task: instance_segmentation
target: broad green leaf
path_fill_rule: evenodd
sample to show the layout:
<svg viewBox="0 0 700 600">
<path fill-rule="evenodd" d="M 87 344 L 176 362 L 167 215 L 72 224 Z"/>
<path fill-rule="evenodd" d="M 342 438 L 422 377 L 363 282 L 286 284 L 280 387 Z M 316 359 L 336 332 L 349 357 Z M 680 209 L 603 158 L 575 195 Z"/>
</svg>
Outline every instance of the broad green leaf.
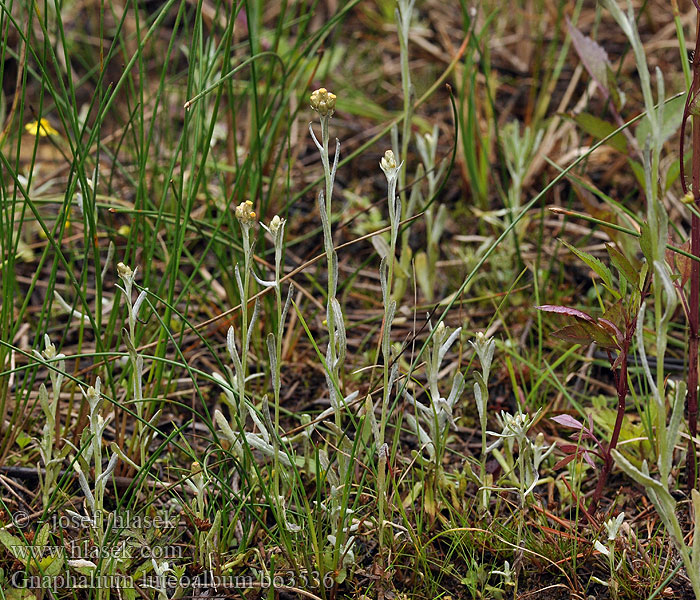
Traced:
<svg viewBox="0 0 700 600">
<path fill-rule="evenodd" d="M 20 432 L 17 436 L 15 441 L 22 451 L 32 440 L 32 438 L 23 432 Z"/>
<path fill-rule="evenodd" d="M 641 227 L 640 245 L 643 253 L 649 264 L 652 264 L 654 260 L 652 249 L 652 234 L 648 222 L 644 221 Z"/>
<path fill-rule="evenodd" d="M 0 543 L 5 547 L 7 551 L 20 561 L 22 564 L 26 566 L 26 555 L 23 555 L 18 549 L 28 545 L 21 539 L 9 533 L 6 529 L 2 528 L 0 531 Z"/>
<path fill-rule="evenodd" d="M 62 570 L 64 566 L 63 558 L 61 558 L 54 556 L 47 556 L 40 561 L 41 572 L 44 576 L 48 577 L 52 577 L 58 575 Z"/>
<path fill-rule="evenodd" d="M 668 168 L 666 172 L 665 180 L 664 185 L 664 191 L 668 191 L 678 178 L 680 174 L 680 163 L 679 159 L 675 159 Z"/>
<path fill-rule="evenodd" d="M 618 301 L 609 306 L 604 312 L 602 318 L 614 323 L 618 329 L 623 330 L 626 328 L 626 317 L 623 305 L 622 300 L 618 300 Z"/>
<path fill-rule="evenodd" d="M 414 261 L 416 276 L 419 285 L 423 293 L 428 300 L 432 299 L 433 291 L 430 282 L 430 277 L 427 257 L 425 252 L 420 251 L 416 255 Z"/>
<path fill-rule="evenodd" d="M 575 116 L 574 120 L 582 130 L 597 139 L 603 139 L 619 128 L 613 124 L 588 113 L 582 112 Z M 605 143 L 623 153 L 627 153 L 627 141 L 622 132 L 615 135 Z"/>
<path fill-rule="evenodd" d="M 642 164 L 632 159 L 628 159 L 628 163 L 636 179 L 642 190 L 646 191 L 646 183 L 645 179 L 644 168 Z"/>
<path fill-rule="evenodd" d="M 48 542 L 49 535 L 50 531 L 49 523 L 45 523 L 41 528 L 35 535 L 33 544 L 37 546 L 45 546 Z"/>
<path fill-rule="evenodd" d="M 663 121 L 659 132 L 660 138 L 660 142 L 663 143 L 673 136 L 680 128 L 685 106 L 686 95 L 683 95 L 672 99 L 665 104 L 663 112 Z M 644 116 L 640 121 L 636 130 L 635 135 L 640 147 L 644 148 L 647 137 L 651 135 L 651 128 L 648 116 Z"/>
</svg>

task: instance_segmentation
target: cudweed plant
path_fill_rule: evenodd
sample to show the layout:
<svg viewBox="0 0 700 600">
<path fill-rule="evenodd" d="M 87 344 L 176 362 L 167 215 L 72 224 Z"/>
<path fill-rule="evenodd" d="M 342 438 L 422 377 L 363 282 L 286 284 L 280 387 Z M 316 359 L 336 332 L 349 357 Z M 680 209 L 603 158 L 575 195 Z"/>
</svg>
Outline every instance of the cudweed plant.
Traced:
<svg viewBox="0 0 700 600">
<path fill-rule="evenodd" d="M 481 372 L 475 371 L 473 375 L 475 380 L 474 387 L 474 394 L 478 412 L 481 431 L 481 459 L 479 483 L 481 487 L 479 498 L 480 507 L 483 512 L 488 510 L 492 477 L 488 475 L 486 470 L 487 448 L 487 418 L 488 396 L 488 382 L 495 349 L 495 339 L 486 337 L 482 332 L 476 334 L 476 340 L 471 342 L 480 361 L 481 367 Z"/>
<path fill-rule="evenodd" d="M 489 430 L 489 434 L 499 439 L 487 448 L 487 452 L 492 452 L 503 466 L 511 481 L 517 485 L 521 507 L 524 508 L 528 497 L 540 480 L 539 470 L 544 460 L 554 449 L 556 445 L 546 445 L 542 433 L 538 434 L 534 441 L 528 436 L 528 432 L 539 416 L 541 409 L 532 416 L 519 412 L 514 415 L 503 411 L 495 416 L 502 429 L 500 433 Z M 497 451 L 503 444 L 504 454 Z M 516 443 L 518 451 L 516 460 L 515 455 L 515 447 Z"/>
<path fill-rule="evenodd" d="M 608 563 L 610 576 L 607 582 L 593 576 L 591 579 L 609 588 L 613 599 L 617 598 L 618 594 L 618 587 L 615 578 L 615 572 L 620 569 L 624 556 L 620 558 L 620 560 L 616 565 L 616 549 L 615 542 L 618 537 L 626 513 L 622 512 L 615 518 L 610 518 L 603 524 L 607 535 L 606 545 L 599 540 L 595 541 L 594 546 L 598 551 L 608 559 Z"/>
<path fill-rule="evenodd" d="M 251 201 L 245 201 L 235 208 L 235 213 L 241 227 L 244 259 L 243 276 L 242 276 L 237 262 L 235 268 L 235 276 L 241 300 L 241 323 L 243 334 L 240 357 L 237 352 L 234 326 L 229 327 L 227 338 L 227 347 L 234 363 L 238 395 L 239 408 L 242 418 L 241 427 L 245 426 L 246 407 L 245 392 L 247 373 L 248 354 L 252 336 L 259 312 L 259 302 L 256 300 L 250 322 L 248 322 L 248 304 L 250 289 L 250 278 L 252 261 L 254 253 L 254 244 L 251 240 L 250 232 L 254 226 L 257 217 Z"/>
<path fill-rule="evenodd" d="M 240 457 L 247 457 L 245 445 L 257 450 L 270 458 L 278 457 L 286 467 L 292 465 L 287 457 L 276 452 L 268 428 L 249 405 L 245 394 L 247 378 L 247 364 L 250 345 L 259 312 L 259 302 L 256 300 L 249 324 L 247 307 L 249 296 L 251 266 L 254 249 L 250 234 L 257 216 L 250 201 L 244 201 L 236 209 L 236 215 L 241 227 L 243 241 L 244 263 L 244 272 L 242 277 L 237 263 L 235 267 L 235 275 L 241 299 L 241 321 L 243 329 L 240 354 L 237 346 L 234 326 L 230 327 L 227 334 L 227 349 L 234 365 L 233 386 L 238 396 L 229 388 L 224 379 L 218 374 L 214 375 L 222 386 L 234 421 L 230 424 L 221 411 L 215 410 L 214 418 L 225 438 L 231 443 L 234 454 Z M 248 415 L 259 430 L 255 433 L 245 431 Z"/>
<path fill-rule="evenodd" d="M 291 303 L 291 298 L 293 291 L 293 285 L 289 286 L 286 300 L 283 304 L 281 287 L 283 250 L 284 244 L 284 229 L 286 221 L 275 215 L 268 226 L 262 225 L 273 239 L 275 254 L 275 262 L 274 279 L 270 281 L 261 280 L 256 276 L 257 282 L 265 287 L 274 287 L 277 315 L 277 331 L 268 333 L 267 343 L 274 399 L 274 423 L 272 433 L 272 440 L 275 454 L 274 463 L 274 495 L 277 500 L 279 513 L 285 515 L 284 498 L 281 494 L 279 478 L 280 472 L 280 446 L 279 442 L 280 422 L 281 368 L 282 352 L 282 342 L 287 314 Z"/>
<path fill-rule="evenodd" d="M 37 465 L 40 486 L 42 493 L 42 507 L 48 508 L 50 496 L 54 490 L 60 471 L 65 452 L 54 456 L 56 424 L 56 416 L 65 369 L 65 354 L 57 353 L 55 345 L 51 343 L 49 336 L 44 334 L 45 348 L 41 354 L 37 353 L 39 357 L 56 363 L 55 368 L 51 368 L 49 372 L 51 383 L 51 394 L 50 398 L 46 386 L 42 383 L 39 389 L 39 401 L 46 421 L 42 431 L 42 435 L 39 444 L 40 455 L 44 466 L 44 471 Z"/>
<path fill-rule="evenodd" d="M 117 273 L 122 282 L 124 287 L 117 285 L 124 295 L 127 308 L 127 317 L 128 329 L 124 329 L 126 343 L 132 369 L 133 391 L 133 397 L 137 419 L 135 426 L 136 430 L 133 443 L 139 445 L 140 465 L 146 464 L 147 432 L 144 428 L 143 372 L 144 366 L 143 357 L 137 352 L 136 325 L 140 309 L 147 296 L 148 288 L 142 289 L 134 303 L 132 299 L 132 291 L 135 280 L 137 268 L 133 270 L 122 262 L 117 264 Z M 157 421 L 158 414 L 154 416 Z"/>
<path fill-rule="evenodd" d="M 342 408 L 351 398 L 339 399 L 339 390 L 340 372 L 345 359 L 347 344 L 342 308 L 336 297 L 338 277 L 338 259 L 334 247 L 331 227 L 332 215 L 331 201 L 335 176 L 340 154 L 340 142 L 336 138 L 336 147 L 332 167 L 330 162 L 329 149 L 329 123 L 335 109 L 336 96 L 322 87 L 311 93 L 310 102 L 311 108 L 319 114 L 321 129 L 321 142 L 316 136 L 310 123 L 309 128 L 311 136 L 321 155 L 325 186 L 318 196 L 318 205 L 321 218 L 328 273 L 328 280 L 326 321 L 329 335 L 329 341 L 326 353 L 326 376 L 331 406 L 334 410 L 336 428 L 340 428 L 342 420 Z"/>
<path fill-rule="evenodd" d="M 189 488 L 195 496 L 196 502 L 195 501 L 194 518 L 202 521 L 206 520 L 207 489 L 210 484 L 210 479 L 206 471 L 206 466 L 196 461 L 192 463 L 190 477 L 185 480 Z M 197 531 L 197 549 L 198 551 L 197 560 L 201 566 L 211 562 L 212 557 L 218 550 L 217 546 L 221 528 L 221 511 L 216 511 L 214 521 L 208 531 Z M 214 565 L 208 564 L 211 569 Z"/>
<path fill-rule="evenodd" d="M 532 426 L 537 420 L 542 409 L 540 409 L 532 416 L 519 412 L 514 415 L 503 411 L 496 417 L 502 432 L 488 432 L 498 438 L 486 451 L 492 452 L 503 468 L 508 477 L 515 485 L 519 496 L 520 506 L 517 539 L 518 554 L 515 564 L 519 566 L 524 550 L 522 543 L 527 499 L 540 481 L 540 476 L 539 472 L 543 462 L 554 450 L 556 444 L 546 445 L 543 434 L 539 432 L 534 441 L 527 435 Z M 503 444 L 504 454 L 500 453 L 498 449 Z M 514 453 L 516 443 L 518 452 L 516 460 Z M 515 593 L 517 597 L 517 582 Z"/>
<path fill-rule="evenodd" d="M 94 387 L 90 386 L 84 394 L 89 407 L 89 424 L 82 432 L 80 449 L 73 447 L 77 454 L 73 463 L 80 487 L 84 495 L 88 516 L 87 522 L 91 524 L 96 546 L 102 549 L 107 548 L 106 539 L 108 513 L 104 507 L 105 490 L 120 457 L 120 453 L 113 450 L 106 467 L 103 466 L 103 443 L 104 433 L 114 414 L 110 413 L 106 418 L 102 416 L 103 399 L 101 393 L 101 379 L 97 377 Z M 102 560 L 106 573 L 111 574 L 116 567 L 116 557 L 112 557 L 107 554 Z M 94 471 L 94 482 L 91 486 L 87 477 Z M 97 599 L 104 597 L 104 589 L 98 589 Z M 66 511 L 79 519 L 83 517 L 72 511 Z"/>
<path fill-rule="evenodd" d="M 398 370 L 398 362 L 392 366 L 391 345 L 391 331 L 396 309 L 396 300 L 392 298 L 391 294 L 393 283 L 394 266 L 399 224 L 401 217 L 401 201 L 396 192 L 397 178 L 402 165 L 397 165 L 393 151 L 387 150 L 380 162 L 380 166 L 387 179 L 388 189 L 388 200 L 390 223 L 390 249 L 388 254 L 381 259 L 379 272 L 384 310 L 384 316 L 381 343 L 383 362 L 383 383 L 380 426 L 378 438 L 375 442 L 378 450 L 378 493 L 379 515 L 379 531 L 380 547 L 384 542 L 384 517 L 386 502 L 386 473 L 389 457 L 389 447 L 385 440 L 385 435 L 391 392 Z"/>
<path fill-rule="evenodd" d="M 510 178 L 510 184 L 507 194 L 508 207 L 511 214 L 516 215 L 520 210 L 523 184 L 529 167 L 538 149 L 543 137 L 544 130 L 534 132 L 531 127 L 526 127 L 521 131 L 520 124 L 512 120 L 501 129 L 501 143 Z M 521 222 L 518 226 L 520 233 L 524 230 L 525 224 Z"/>
<path fill-rule="evenodd" d="M 406 390 L 404 394 L 407 401 L 414 407 L 415 415 L 405 414 L 406 420 L 417 436 L 423 449 L 427 452 L 427 462 L 433 470 L 433 489 L 427 491 L 435 497 L 436 487 L 446 485 L 442 465 L 450 426 L 455 427 L 454 408 L 462 394 L 465 386 L 464 376 L 458 371 L 454 377 L 450 391 L 447 397 L 442 396 L 439 387 L 440 369 L 445 356 L 462 332 L 460 327 L 451 332 L 441 321 L 433 331 L 431 348 L 426 361 L 427 394 L 429 402 L 425 404 L 418 401 Z M 437 509 L 435 504 L 427 500 L 426 507 L 428 513 L 434 515 Z"/>
<path fill-rule="evenodd" d="M 333 548 L 332 566 L 337 566 L 344 556 L 348 556 L 348 532 L 345 524 L 346 508 L 342 502 L 344 486 L 348 484 L 351 473 L 350 454 L 344 454 L 343 448 L 348 440 L 342 430 L 342 409 L 356 398 L 359 392 L 355 391 L 343 398 L 340 386 L 340 377 L 346 354 L 347 342 L 342 308 L 336 296 L 338 280 L 338 259 L 334 247 L 331 227 L 332 215 L 331 201 L 336 171 L 340 154 L 340 141 L 336 138 L 336 147 L 332 165 L 329 154 L 329 123 L 335 109 L 336 95 L 323 88 L 319 88 L 312 93 L 310 99 L 311 108 L 318 113 L 321 127 L 321 141 L 316 137 L 311 122 L 309 126 L 310 134 L 321 156 L 325 184 L 323 190 L 319 192 L 318 203 L 321 219 L 328 273 L 326 320 L 329 338 L 325 360 L 325 373 L 329 394 L 330 404 L 334 414 L 336 439 L 336 445 L 341 450 L 338 454 L 338 485 L 332 487 L 330 499 L 331 505 L 329 511 L 332 516 L 333 532 L 327 537 Z M 330 466 L 325 469 L 331 474 Z M 336 493 L 332 492 L 336 486 Z"/>
<path fill-rule="evenodd" d="M 114 414 L 102 417 L 101 411 L 104 401 L 101 395 L 101 379 L 97 377 L 95 386 L 90 386 L 84 394 L 89 406 L 89 424 L 83 432 L 81 440 L 81 450 L 73 464 L 81 488 L 85 496 L 87 507 L 97 525 L 98 539 L 102 540 L 104 511 L 104 495 L 107 482 L 115 468 L 119 457 L 117 453 L 113 452 L 106 467 L 103 469 L 103 441 L 104 433 Z M 92 469 L 94 473 L 94 485 L 90 487 L 87 476 Z"/>
<path fill-rule="evenodd" d="M 233 326 L 229 328 L 227 336 L 227 348 L 234 366 L 233 389 L 220 374 L 215 373 L 214 377 L 222 387 L 232 418 L 230 423 L 218 408 L 214 414 L 214 419 L 220 431 L 230 444 L 234 455 L 247 459 L 250 449 L 256 450 L 273 461 L 273 499 L 275 511 L 286 529 L 291 532 L 298 532 L 301 528 L 289 520 L 280 483 L 280 473 L 293 466 L 288 452 L 283 451 L 283 445 L 296 441 L 279 435 L 280 427 L 281 354 L 284 325 L 290 304 L 293 285 L 289 287 L 286 301 L 282 304 L 281 287 L 285 220 L 275 215 L 268 226 L 261 225 L 272 236 L 275 249 L 275 272 L 273 280 L 267 281 L 257 277 L 251 267 L 255 244 L 251 240 L 251 230 L 257 218 L 251 201 L 245 201 L 236 208 L 236 215 L 242 230 L 244 258 L 244 272 L 242 277 L 237 263 L 235 270 L 236 279 L 241 299 L 242 321 L 245 333 L 239 353 Z M 267 342 L 274 398 L 274 423 L 271 419 L 267 395 L 263 397 L 262 416 L 249 404 L 245 394 L 248 355 L 252 336 L 259 312 L 259 304 L 256 300 L 249 324 L 247 314 L 251 273 L 261 286 L 275 288 L 278 322 L 277 333 L 268 333 Z M 245 431 L 249 416 L 257 431 Z M 296 438 L 303 438 L 308 432 L 304 432 Z"/>
</svg>

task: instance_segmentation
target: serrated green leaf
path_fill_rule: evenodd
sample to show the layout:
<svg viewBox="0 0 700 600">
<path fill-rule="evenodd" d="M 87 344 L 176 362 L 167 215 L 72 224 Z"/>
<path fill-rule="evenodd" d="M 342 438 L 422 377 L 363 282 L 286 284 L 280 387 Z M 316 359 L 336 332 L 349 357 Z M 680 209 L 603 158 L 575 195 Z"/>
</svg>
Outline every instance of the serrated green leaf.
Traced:
<svg viewBox="0 0 700 600">
<path fill-rule="evenodd" d="M 611 291 L 613 290 L 612 275 L 609 269 L 597 258 L 588 253 L 578 249 L 563 240 L 560 240 L 568 249 L 584 262 L 600 277 L 603 282 Z"/>
<path fill-rule="evenodd" d="M 618 300 L 618 301 L 609 306 L 604 312 L 602 318 L 614 323 L 616 327 L 622 331 L 626 330 L 626 317 L 622 300 Z"/>
<path fill-rule="evenodd" d="M 635 289 L 639 289 L 639 272 L 634 268 L 626 257 L 616 248 L 611 244 L 606 244 L 606 248 L 612 264 L 616 267 L 620 274 L 620 276 L 625 278 Z"/>
</svg>

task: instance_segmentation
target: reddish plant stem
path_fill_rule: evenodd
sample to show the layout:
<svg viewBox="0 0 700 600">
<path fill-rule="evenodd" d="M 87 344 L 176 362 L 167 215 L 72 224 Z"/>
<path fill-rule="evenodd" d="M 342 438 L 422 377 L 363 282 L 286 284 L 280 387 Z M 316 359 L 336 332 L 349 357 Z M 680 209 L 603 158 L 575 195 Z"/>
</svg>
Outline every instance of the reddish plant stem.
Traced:
<svg viewBox="0 0 700 600">
<path fill-rule="evenodd" d="M 696 261 L 692 261 L 690 302 L 689 313 L 688 404 L 688 422 L 690 438 L 688 442 L 687 472 L 689 490 L 695 487 L 697 474 L 694 438 L 697 434 L 697 424 L 698 402 L 697 394 L 698 380 L 698 329 L 700 292 L 700 264 Z M 694 214 L 692 218 L 691 253 L 695 256 L 700 256 L 700 219 Z M 700 134 L 700 123 L 694 124 L 693 133 L 694 150 L 693 159 L 693 190 L 700 189 L 696 181 L 696 171 L 700 169 L 700 165 L 696 168 L 696 153 L 700 159 L 700 144 L 695 141 L 696 133 Z M 695 192 L 696 205 L 698 202 L 698 193 Z"/>
<path fill-rule="evenodd" d="M 605 451 L 603 467 L 592 497 L 592 501 L 589 510 L 593 514 L 605 488 L 606 482 L 614 463 L 612 456 L 611 451 L 616 448 L 620 435 L 626 407 L 626 399 L 628 392 L 627 378 L 628 364 L 628 356 L 631 340 L 634 334 L 635 326 L 634 321 L 632 324 L 628 323 L 622 347 L 618 359 L 614 362 L 611 357 L 611 366 L 615 370 L 615 363 L 619 361 L 620 367 L 619 373 L 614 371 L 616 379 L 616 388 L 618 400 L 616 419 L 611 439 Z"/>
<path fill-rule="evenodd" d="M 688 488 L 693 489 L 696 485 L 697 474 L 696 455 L 694 440 L 697 434 L 698 400 L 698 329 L 700 314 L 700 264 L 696 261 L 691 261 L 690 296 L 689 317 L 688 400 L 688 423 L 690 438 L 688 443 L 687 466 Z M 700 117 L 693 113 L 692 120 L 693 127 L 692 136 L 693 151 L 692 160 L 692 190 L 696 207 L 700 207 Z M 700 256 L 700 219 L 693 213 L 691 227 L 691 253 L 695 256 Z M 694 95 L 698 93 L 700 63 L 696 55 L 693 61 L 694 77 L 689 93 Z M 697 40 L 700 40 L 700 13 L 696 26 Z M 696 46 L 696 52 L 700 51 Z"/>
</svg>

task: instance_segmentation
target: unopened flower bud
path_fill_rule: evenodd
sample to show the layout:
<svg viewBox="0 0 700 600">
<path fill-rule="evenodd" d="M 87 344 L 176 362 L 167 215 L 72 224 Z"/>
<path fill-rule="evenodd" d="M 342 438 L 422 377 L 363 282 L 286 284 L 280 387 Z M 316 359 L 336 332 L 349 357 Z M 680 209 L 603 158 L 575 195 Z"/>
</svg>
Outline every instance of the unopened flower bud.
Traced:
<svg viewBox="0 0 700 600">
<path fill-rule="evenodd" d="M 42 353 L 45 359 L 49 360 L 56 357 L 56 349 L 54 344 L 50 340 L 49 336 L 45 333 L 45 349 Z"/>
<path fill-rule="evenodd" d="M 269 228 L 270 232 L 272 235 L 276 235 L 277 232 L 284 222 L 278 215 L 275 215 L 270 222 Z"/>
<path fill-rule="evenodd" d="M 445 335 L 446 331 L 446 327 L 443 321 L 442 321 L 437 325 L 436 329 L 435 336 L 440 342 L 442 339 Z"/>
<path fill-rule="evenodd" d="M 397 178 L 400 165 L 397 164 L 395 156 L 392 150 L 386 150 L 386 151 L 380 161 L 380 167 L 389 181 L 394 180 Z"/>
<path fill-rule="evenodd" d="M 124 280 L 127 279 L 131 279 L 133 275 L 133 270 L 122 262 L 119 262 L 117 266 L 117 272 L 119 277 Z"/>
</svg>

